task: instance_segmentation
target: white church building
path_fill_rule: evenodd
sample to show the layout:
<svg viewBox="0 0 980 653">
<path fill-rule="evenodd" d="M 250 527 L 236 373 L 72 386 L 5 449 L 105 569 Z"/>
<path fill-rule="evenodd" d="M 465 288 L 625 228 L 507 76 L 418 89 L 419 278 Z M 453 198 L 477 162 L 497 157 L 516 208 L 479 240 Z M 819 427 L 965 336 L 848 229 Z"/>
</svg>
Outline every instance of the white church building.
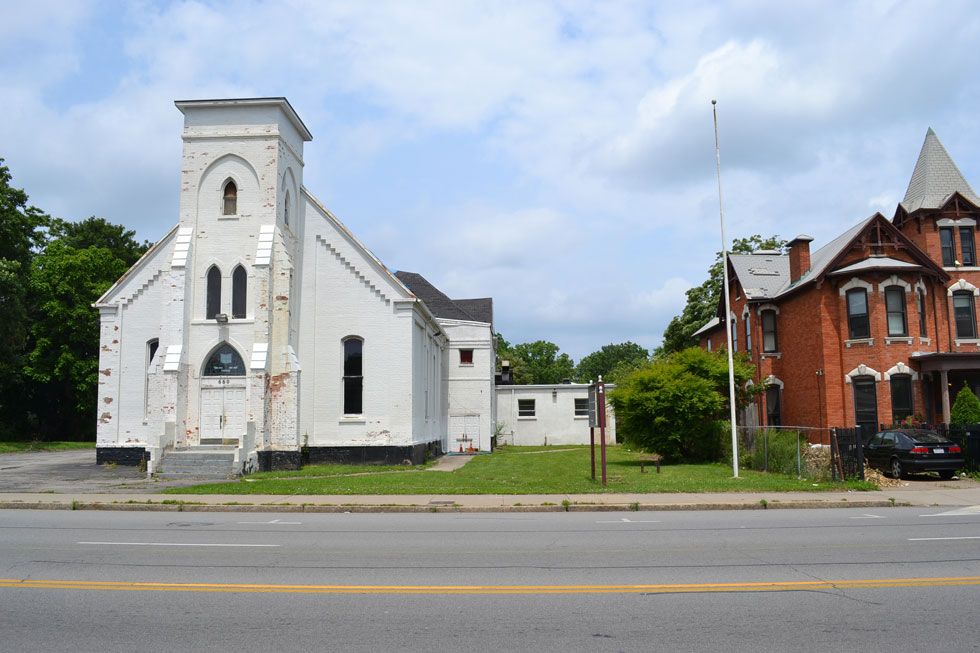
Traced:
<svg viewBox="0 0 980 653">
<path fill-rule="evenodd" d="M 101 325 L 97 461 L 133 464 L 144 459 L 151 470 L 177 470 L 215 457 L 233 473 L 258 469 L 294 468 L 305 462 L 421 462 L 428 455 L 449 451 L 490 451 L 495 411 L 492 299 L 451 300 L 416 273 L 391 272 L 303 186 L 304 145 L 312 136 L 285 98 L 176 101 L 184 117 L 178 223 L 96 302 Z"/>
</svg>

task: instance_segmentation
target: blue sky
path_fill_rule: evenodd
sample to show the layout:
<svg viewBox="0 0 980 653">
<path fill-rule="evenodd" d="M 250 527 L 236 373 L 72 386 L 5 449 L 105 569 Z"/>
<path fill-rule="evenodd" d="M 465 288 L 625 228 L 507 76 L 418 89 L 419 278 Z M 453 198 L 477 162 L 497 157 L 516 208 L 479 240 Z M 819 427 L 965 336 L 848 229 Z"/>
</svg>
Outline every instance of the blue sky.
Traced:
<svg viewBox="0 0 980 653">
<path fill-rule="evenodd" d="M 0 5 L 0 156 L 38 207 L 71 220 L 97 215 L 132 227 L 142 239 L 158 239 L 176 222 L 181 118 L 174 99 L 286 95 L 315 136 L 305 149 L 305 184 L 393 270 L 419 271 L 453 297 L 494 296 L 497 327 L 510 341 L 551 340 L 577 359 L 607 343 L 630 340 L 653 349 L 670 317 L 682 309 L 685 290 L 701 282 L 719 244 L 710 99 L 718 98 L 729 236 L 812 234 L 817 247 L 876 210 L 890 217 L 903 194 L 927 128 L 933 126 L 970 183 L 980 187 L 980 78 L 976 71 L 980 12 L 972 2 L 505 2 L 357 2 L 303 1 L 144 2 L 37 0 Z"/>
</svg>

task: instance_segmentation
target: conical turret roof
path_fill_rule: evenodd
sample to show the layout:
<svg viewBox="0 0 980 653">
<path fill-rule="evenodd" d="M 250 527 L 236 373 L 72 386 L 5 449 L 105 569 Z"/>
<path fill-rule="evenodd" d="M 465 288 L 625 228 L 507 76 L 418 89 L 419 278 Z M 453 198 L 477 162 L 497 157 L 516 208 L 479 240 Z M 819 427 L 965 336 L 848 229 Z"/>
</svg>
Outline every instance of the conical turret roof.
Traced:
<svg viewBox="0 0 980 653">
<path fill-rule="evenodd" d="M 912 175 L 905 197 L 901 203 L 902 208 L 909 213 L 922 209 L 934 209 L 942 207 L 954 192 L 958 192 L 975 205 L 980 206 L 980 200 L 949 155 L 932 128 L 929 127 Z"/>
</svg>

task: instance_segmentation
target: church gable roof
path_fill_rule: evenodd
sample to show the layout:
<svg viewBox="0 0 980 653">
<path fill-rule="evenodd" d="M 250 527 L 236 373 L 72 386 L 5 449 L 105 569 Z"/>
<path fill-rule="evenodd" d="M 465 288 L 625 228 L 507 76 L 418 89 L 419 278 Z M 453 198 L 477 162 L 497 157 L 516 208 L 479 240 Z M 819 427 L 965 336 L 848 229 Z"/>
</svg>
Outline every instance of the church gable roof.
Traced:
<svg viewBox="0 0 980 653">
<path fill-rule="evenodd" d="M 908 214 L 921 209 L 937 209 L 942 207 L 954 193 L 958 192 L 966 199 L 975 205 L 980 207 L 980 200 L 960 171 L 938 138 L 933 129 L 929 127 L 904 198 L 900 205 Z"/>
<path fill-rule="evenodd" d="M 435 317 L 445 319 L 475 322 L 492 323 L 492 300 L 488 298 L 481 299 L 453 300 L 433 285 L 421 275 L 417 273 L 402 271 L 397 271 L 395 275 L 412 293 L 426 305 Z"/>
<path fill-rule="evenodd" d="M 108 306 L 120 303 L 127 303 L 137 297 L 150 284 L 156 279 L 161 270 L 169 268 L 164 253 L 168 251 L 167 247 L 173 240 L 179 226 L 175 225 L 167 234 L 154 244 L 92 305 L 93 307 Z M 150 265 L 162 257 L 163 261 Z"/>
</svg>

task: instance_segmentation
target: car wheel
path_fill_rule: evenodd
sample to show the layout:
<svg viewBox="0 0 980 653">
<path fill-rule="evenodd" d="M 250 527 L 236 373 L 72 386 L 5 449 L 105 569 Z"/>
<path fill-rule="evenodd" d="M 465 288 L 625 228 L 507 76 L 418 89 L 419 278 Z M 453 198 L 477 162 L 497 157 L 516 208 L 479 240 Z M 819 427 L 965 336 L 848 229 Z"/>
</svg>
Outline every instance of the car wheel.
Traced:
<svg viewBox="0 0 980 653">
<path fill-rule="evenodd" d="M 903 475 L 903 470 L 901 462 L 897 458 L 893 458 L 890 465 L 891 475 L 894 479 L 901 479 Z"/>
<path fill-rule="evenodd" d="M 952 470 L 943 470 L 938 472 L 940 479 L 944 480 L 948 480 L 952 478 L 956 473 Z"/>
</svg>

